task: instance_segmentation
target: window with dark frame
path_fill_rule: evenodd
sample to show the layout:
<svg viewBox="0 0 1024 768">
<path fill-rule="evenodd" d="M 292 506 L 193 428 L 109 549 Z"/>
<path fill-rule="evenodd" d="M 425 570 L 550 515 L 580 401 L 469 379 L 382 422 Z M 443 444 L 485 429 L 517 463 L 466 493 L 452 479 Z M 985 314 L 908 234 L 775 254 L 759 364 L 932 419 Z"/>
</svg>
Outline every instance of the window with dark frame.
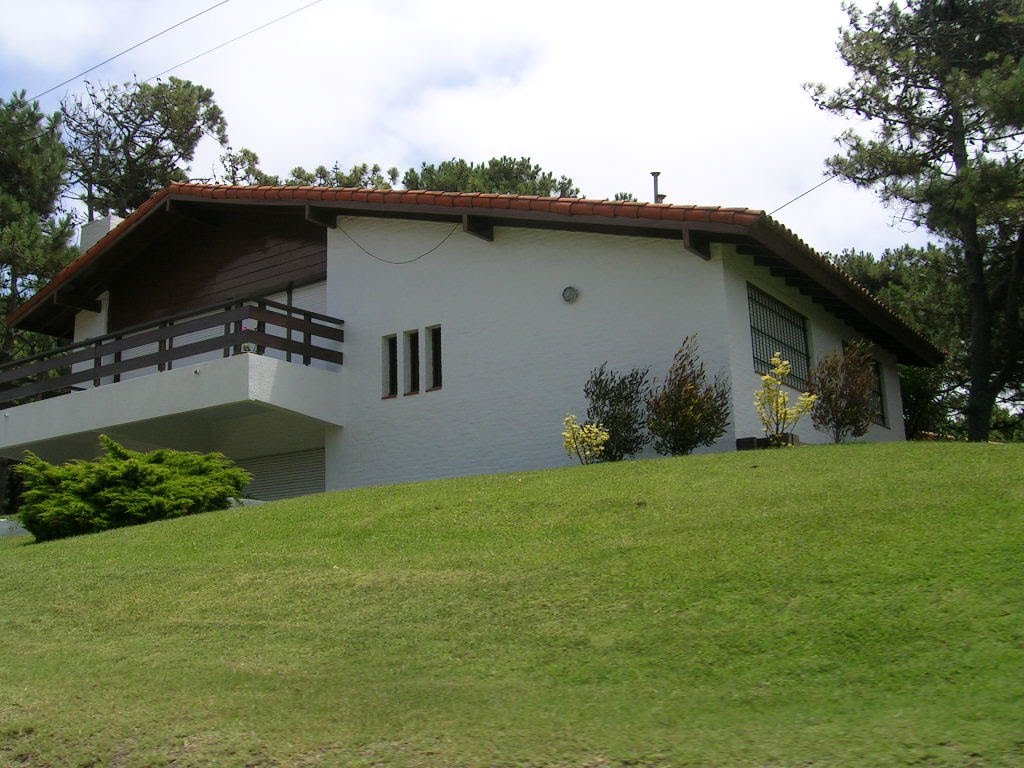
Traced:
<svg viewBox="0 0 1024 768">
<path fill-rule="evenodd" d="M 398 397 L 400 385 L 404 395 L 419 394 L 424 386 L 427 392 L 441 389 L 443 382 L 441 325 L 418 329 L 407 330 L 401 334 L 402 352 L 401 368 L 399 358 L 399 334 L 393 334 L 382 337 L 382 399 Z M 421 351 L 421 335 L 425 346 Z"/>
<path fill-rule="evenodd" d="M 791 373 L 784 378 L 784 383 L 804 392 L 808 387 L 810 360 L 806 318 L 770 295 L 748 283 L 748 303 L 750 319 L 754 369 L 761 374 L 771 372 L 771 357 L 777 352 L 791 364 Z"/>
<path fill-rule="evenodd" d="M 405 331 L 405 395 L 417 394 L 420 390 L 420 357 L 419 334 L 417 330 Z"/>
<path fill-rule="evenodd" d="M 443 383 L 442 368 L 441 341 L 441 326 L 434 326 L 427 329 L 427 335 L 426 339 L 427 347 L 427 359 L 428 369 L 427 374 L 429 385 L 427 390 L 436 390 L 441 388 Z"/>
<path fill-rule="evenodd" d="M 398 344 L 396 335 L 390 335 L 383 338 L 382 350 L 383 354 L 383 398 L 395 398 L 398 393 Z"/>
</svg>

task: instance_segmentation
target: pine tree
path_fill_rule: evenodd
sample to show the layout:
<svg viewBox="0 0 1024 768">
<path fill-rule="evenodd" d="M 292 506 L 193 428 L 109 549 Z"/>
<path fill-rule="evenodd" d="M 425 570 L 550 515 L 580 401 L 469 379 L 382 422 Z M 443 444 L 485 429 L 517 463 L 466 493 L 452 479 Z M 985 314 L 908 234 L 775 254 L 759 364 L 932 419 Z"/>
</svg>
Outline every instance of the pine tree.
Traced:
<svg viewBox="0 0 1024 768">
<path fill-rule="evenodd" d="M 76 196 L 85 204 L 89 220 L 112 213 L 125 217 L 156 192 L 173 181 L 186 181 L 189 164 L 201 139 L 208 135 L 227 147 L 226 121 L 221 110 L 214 101 L 212 90 L 175 77 L 154 84 L 133 82 L 101 88 L 87 82 L 85 94 L 65 100 L 62 105 L 66 129 L 70 176 Z"/>
<path fill-rule="evenodd" d="M 957 255 L 958 267 L 954 274 L 966 296 L 967 435 L 973 441 L 987 440 L 996 397 L 1024 373 L 1024 213 L 1021 203 L 1024 178 L 1024 11 L 1020 0 L 903 0 L 881 4 L 866 14 L 851 2 L 844 6 L 850 21 L 838 44 L 839 55 L 854 73 L 848 84 L 829 92 L 824 85 L 810 85 L 811 95 L 821 109 L 854 118 L 875 133 L 868 139 L 851 129 L 838 139 L 844 152 L 828 161 L 830 171 L 860 186 L 876 189 L 884 202 L 897 206 L 908 221 L 924 226 L 950 244 L 945 252 Z"/>
<path fill-rule="evenodd" d="M 65 182 L 65 154 L 61 139 L 61 114 L 43 115 L 37 102 L 28 102 L 23 91 L 12 95 L 9 100 L 0 100 L 0 308 L 5 319 L 70 260 L 73 252 L 67 246 L 73 230 L 70 216 L 60 216 L 57 202 Z M 26 338 L 20 338 L 0 319 L 0 364 L 32 350 L 25 348 Z"/>
<path fill-rule="evenodd" d="M 478 164 L 455 158 L 444 161 L 437 165 L 423 163 L 419 171 L 410 167 L 403 176 L 402 183 L 408 189 L 425 189 L 443 191 L 461 191 L 567 197 L 581 197 L 580 191 L 571 178 L 563 175 L 555 179 L 554 174 L 533 163 L 529 157 L 515 158 L 503 155 Z"/>
</svg>

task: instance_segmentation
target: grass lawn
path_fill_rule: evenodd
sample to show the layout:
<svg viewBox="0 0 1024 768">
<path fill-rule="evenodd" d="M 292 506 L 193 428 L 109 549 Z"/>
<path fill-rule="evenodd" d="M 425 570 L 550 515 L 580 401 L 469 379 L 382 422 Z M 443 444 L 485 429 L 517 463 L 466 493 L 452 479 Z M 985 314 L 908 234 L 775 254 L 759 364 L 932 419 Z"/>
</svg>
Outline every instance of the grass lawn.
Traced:
<svg viewBox="0 0 1024 768">
<path fill-rule="evenodd" d="M 1024 446 L 899 444 L 816 447 L 646 461 L 351 491 L 204 515 L 45 544 L 0 539 L 0 764 L 18 766 L 733 766 L 753 768 L 868 766 L 1015 768 L 1024 765 Z"/>
</svg>

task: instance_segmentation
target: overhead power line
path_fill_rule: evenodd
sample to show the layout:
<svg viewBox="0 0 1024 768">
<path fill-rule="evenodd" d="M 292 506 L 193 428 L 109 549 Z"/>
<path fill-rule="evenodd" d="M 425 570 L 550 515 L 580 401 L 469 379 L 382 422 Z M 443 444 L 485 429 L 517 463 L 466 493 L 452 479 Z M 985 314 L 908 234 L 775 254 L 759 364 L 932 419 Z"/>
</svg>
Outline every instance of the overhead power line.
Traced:
<svg viewBox="0 0 1024 768">
<path fill-rule="evenodd" d="M 819 183 L 770 212 L 768 215 L 772 216 L 779 211 L 821 187 L 838 177 L 836 174 L 832 174 Z"/>
<path fill-rule="evenodd" d="M 153 80 L 178 68 L 216 51 L 248 36 L 309 8 L 323 1 L 324 0 L 314 0 L 306 5 L 305 5 L 290 12 L 245 32 L 210 49 L 172 66 L 146 79 L 146 82 Z"/>
<path fill-rule="evenodd" d="M 168 27 L 157 33 L 87 69 L 32 97 L 31 102 L 76 80 L 108 63 L 177 28 L 196 18 L 205 14 L 231 1 L 232 0 L 220 0 L 220 1 L 199 12 Z"/>
<path fill-rule="evenodd" d="M 219 0 L 221 1 L 177 23 L 115 55 L 31 98 L 30 101 L 34 101 L 43 96 L 112 61 L 125 54 L 189 21 L 231 1 L 232 0 Z M 148 78 L 144 82 L 155 79 L 165 74 L 246 37 L 322 2 L 324 0 L 313 0 L 313 1 L 290 12 L 245 32 L 212 48 L 164 70 Z M 25 146 L 34 139 L 23 141 L 19 146 Z M 6 150 L 0 149 L 6 154 Z"/>
</svg>

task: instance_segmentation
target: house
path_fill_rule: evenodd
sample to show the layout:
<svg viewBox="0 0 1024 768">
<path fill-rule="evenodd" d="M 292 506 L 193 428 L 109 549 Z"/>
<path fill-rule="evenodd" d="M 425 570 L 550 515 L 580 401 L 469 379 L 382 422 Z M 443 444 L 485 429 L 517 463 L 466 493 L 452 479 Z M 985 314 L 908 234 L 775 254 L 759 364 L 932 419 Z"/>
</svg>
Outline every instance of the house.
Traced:
<svg viewBox="0 0 1024 768">
<path fill-rule="evenodd" d="M 665 372 L 684 336 L 696 333 L 707 370 L 730 376 L 733 414 L 728 431 L 712 449 L 731 449 L 739 438 L 761 434 L 751 397 L 774 351 L 793 362 L 793 385 L 800 388 L 816 359 L 855 339 L 869 339 L 877 351 L 879 418 L 866 440 L 904 440 L 896 364 L 933 365 L 942 358 L 937 349 L 783 226 L 756 210 L 491 194 L 171 184 L 106 233 L 8 320 L 13 326 L 70 340 L 60 351 L 0 367 L 0 455 L 18 459 L 27 448 L 52 461 L 94 455 L 100 432 L 133 446 L 223 451 L 255 474 L 251 494 L 264 498 L 427 478 L 546 467 L 568 463 L 559 439 L 564 415 L 586 411 L 582 388 L 591 370 L 606 361 L 615 371 L 650 365 L 653 376 Z M 798 430 L 804 442 L 825 442 L 806 419 Z"/>
</svg>

